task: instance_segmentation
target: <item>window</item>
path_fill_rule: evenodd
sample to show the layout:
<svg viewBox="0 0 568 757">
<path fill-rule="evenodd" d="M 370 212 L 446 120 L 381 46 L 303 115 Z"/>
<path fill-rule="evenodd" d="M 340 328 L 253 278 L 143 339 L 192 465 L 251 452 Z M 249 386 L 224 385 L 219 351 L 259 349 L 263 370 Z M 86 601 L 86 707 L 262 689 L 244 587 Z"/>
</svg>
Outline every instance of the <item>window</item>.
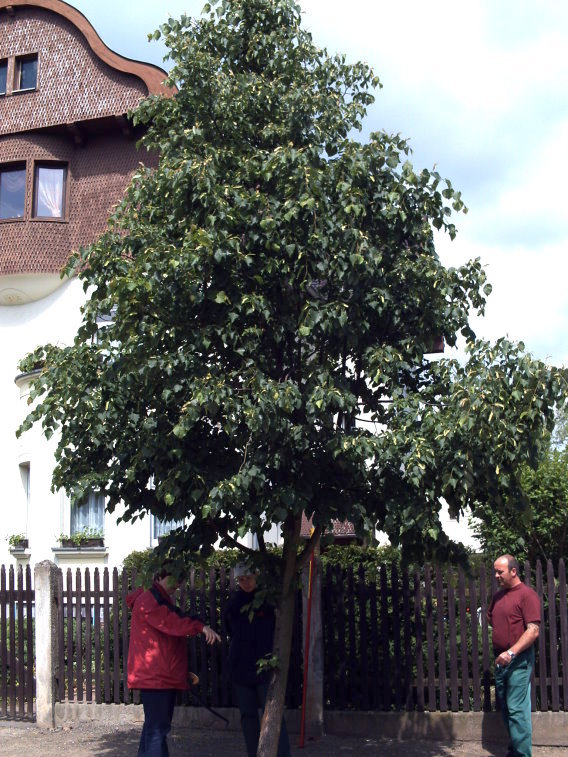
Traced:
<svg viewBox="0 0 568 757">
<path fill-rule="evenodd" d="M 19 464 L 21 480 L 25 498 L 26 510 L 26 514 L 29 508 L 30 498 L 30 462 Z"/>
<path fill-rule="evenodd" d="M 70 536 L 80 533 L 87 529 L 104 533 L 104 523 L 105 501 L 104 496 L 98 493 L 90 492 L 86 498 L 80 502 L 71 502 Z"/>
<path fill-rule="evenodd" d="M 33 216 L 43 218 L 63 218 L 65 214 L 65 200 L 67 177 L 67 169 L 65 165 L 45 163 L 36 163 L 34 177 L 34 189 Z"/>
<path fill-rule="evenodd" d="M 7 59 L 2 59 L 4 60 L 0 60 L 0 95 L 6 95 L 7 75 Z"/>
<path fill-rule="evenodd" d="M 15 62 L 15 73 L 14 90 L 16 91 L 36 89 L 37 81 L 38 54 L 16 57 Z"/>
<path fill-rule="evenodd" d="M 170 533 L 173 530 L 184 525 L 184 520 L 177 521 L 175 520 L 164 521 L 166 520 L 160 520 L 155 516 L 153 516 L 153 520 L 152 535 L 155 540 Z"/>
<path fill-rule="evenodd" d="M 25 204 L 26 182 L 26 168 L 24 163 L 0 166 L 0 219 L 20 218 L 24 216 Z"/>
</svg>

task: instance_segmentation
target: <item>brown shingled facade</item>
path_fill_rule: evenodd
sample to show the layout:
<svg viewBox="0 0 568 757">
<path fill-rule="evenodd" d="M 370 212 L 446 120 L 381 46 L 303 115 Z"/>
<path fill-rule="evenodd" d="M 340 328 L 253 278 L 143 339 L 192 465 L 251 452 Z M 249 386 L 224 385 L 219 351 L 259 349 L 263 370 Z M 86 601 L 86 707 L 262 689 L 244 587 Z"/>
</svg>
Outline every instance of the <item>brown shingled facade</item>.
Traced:
<svg viewBox="0 0 568 757">
<path fill-rule="evenodd" d="M 58 272 L 74 249 L 94 241 L 104 229 L 112 209 L 121 199 L 130 178 L 140 163 L 155 165 L 158 159 L 135 149 L 136 136 L 124 116 L 149 92 L 149 82 L 157 80 L 156 68 L 148 65 L 149 75 L 145 77 L 146 65 L 124 59 L 105 48 L 84 17 L 59 0 L 19 1 L 13 4 L 0 0 L 0 61 L 8 60 L 6 95 L 0 95 L 0 170 L 14 164 L 26 170 L 25 210 L 22 217 L 0 220 L 0 275 Z M 32 210 L 34 170 L 40 160 L 43 164 L 64 166 L 67 172 L 66 207 L 61 218 L 34 218 Z M 38 54 L 37 85 L 31 90 L 12 92 L 17 57 L 29 54 Z M 160 72 L 159 80 L 165 79 L 165 72 Z"/>
<path fill-rule="evenodd" d="M 68 123 L 106 116 L 122 114 L 133 108 L 147 92 L 145 84 L 134 76 L 116 71 L 100 61 L 86 45 L 83 35 L 62 17 L 48 11 L 32 8 L 20 8 L 12 18 L 3 13 L 0 17 L 0 59 L 30 53 L 38 53 L 38 78 L 36 90 L 0 98 L 0 134 L 7 134 L 64 123 Z"/>
<path fill-rule="evenodd" d="M 0 139 L 0 163 L 25 162 L 27 183 L 25 215 L 23 219 L 0 221 L 0 275 L 24 273 L 58 273 L 69 257 L 70 251 L 92 242 L 105 230 L 108 217 L 121 198 L 131 176 L 143 158 L 146 165 L 154 165 L 155 157 L 137 151 L 134 141 L 125 139 L 119 132 L 100 136 L 91 136 L 85 146 L 77 146 L 68 138 L 42 133 L 26 134 Z M 68 165 L 66 218 L 62 219 L 37 219 L 31 217 L 33 167 L 37 161 L 57 161 Z"/>
</svg>

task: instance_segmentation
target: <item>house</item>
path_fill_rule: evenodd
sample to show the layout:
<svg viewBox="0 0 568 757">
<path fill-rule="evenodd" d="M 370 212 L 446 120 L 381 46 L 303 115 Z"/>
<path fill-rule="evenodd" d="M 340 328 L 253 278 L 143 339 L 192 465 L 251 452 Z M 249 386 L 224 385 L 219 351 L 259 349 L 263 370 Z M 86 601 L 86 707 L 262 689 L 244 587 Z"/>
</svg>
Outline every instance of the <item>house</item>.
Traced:
<svg viewBox="0 0 568 757">
<path fill-rule="evenodd" d="M 106 221 L 139 164 L 154 165 L 157 157 L 136 149 L 138 133 L 126 116 L 148 94 L 169 93 L 163 82 L 167 74 L 159 68 L 122 57 L 106 47 L 84 16 L 62 0 L 0 0 L 0 326 L 2 357 L 0 365 L 2 492 L 0 499 L 0 563 L 52 560 L 64 566 L 88 565 L 119 565 L 126 553 L 154 545 L 164 525 L 147 518 L 132 525 L 116 526 L 116 517 L 104 513 L 104 501 L 94 493 L 84 503 L 70 502 L 63 492 L 51 492 L 55 440 L 47 441 L 37 426 L 17 440 L 14 433 L 27 413 L 30 376 L 18 375 L 18 361 L 40 343 L 70 344 L 80 323 L 80 308 L 85 296 L 78 280 L 63 280 L 59 274 L 71 251 L 93 242 L 106 227 Z M 101 546 L 60 546 L 59 535 L 77 536 L 86 529 L 105 538 Z M 18 541 L 24 536 L 27 548 Z"/>
</svg>

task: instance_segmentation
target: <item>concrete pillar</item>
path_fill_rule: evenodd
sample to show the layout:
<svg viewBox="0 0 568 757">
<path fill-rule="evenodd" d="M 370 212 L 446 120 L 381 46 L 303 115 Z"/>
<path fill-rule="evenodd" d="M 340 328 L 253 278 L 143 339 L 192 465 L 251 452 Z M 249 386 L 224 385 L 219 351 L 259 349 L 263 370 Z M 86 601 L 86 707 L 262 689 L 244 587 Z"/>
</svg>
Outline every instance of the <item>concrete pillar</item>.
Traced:
<svg viewBox="0 0 568 757">
<path fill-rule="evenodd" d="M 58 636 L 56 595 L 57 577 L 58 567 L 48 559 L 35 565 L 34 574 L 35 604 L 35 638 L 36 660 L 36 720 L 38 727 L 55 728 L 55 715 Z"/>
<path fill-rule="evenodd" d="M 313 562 L 314 572 L 312 583 L 311 616 L 310 623 L 308 677 L 306 704 L 305 737 L 317 737 L 323 735 L 324 729 L 323 685 L 324 671 L 323 636 L 322 625 L 321 594 L 321 563 L 317 554 Z M 308 612 L 308 596 L 310 568 L 308 564 L 302 574 L 303 616 L 303 629 L 302 654 L 305 654 L 306 631 Z"/>
</svg>

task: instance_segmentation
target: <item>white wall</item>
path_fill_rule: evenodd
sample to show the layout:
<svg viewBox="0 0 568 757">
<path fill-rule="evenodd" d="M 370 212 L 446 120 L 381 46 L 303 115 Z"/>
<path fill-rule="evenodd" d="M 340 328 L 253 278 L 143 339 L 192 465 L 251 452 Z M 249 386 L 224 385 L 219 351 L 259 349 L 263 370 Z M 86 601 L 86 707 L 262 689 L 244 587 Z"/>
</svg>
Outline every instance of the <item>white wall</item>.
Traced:
<svg viewBox="0 0 568 757">
<path fill-rule="evenodd" d="M 8 546 L 7 537 L 12 534 L 24 533 L 29 541 L 28 555 L 31 565 L 47 558 L 72 568 L 85 564 L 119 566 L 124 557 L 134 549 L 143 549 L 151 545 L 150 519 L 146 518 L 131 524 L 116 525 L 116 518 L 120 513 L 105 516 L 105 552 L 84 556 L 52 551 L 58 547 L 58 534 L 69 533 L 69 502 L 62 491 L 52 492 L 51 485 L 56 439 L 46 440 L 38 423 L 18 440 L 14 434 L 29 410 L 28 403 L 29 385 L 25 381 L 16 386 L 15 379 L 19 373 L 18 361 L 38 345 L 50 342 L 61 345 L 70 344 L 80 324 L 80 307 L 85 299 L 81 284 L 76 280 L 69 280 L 43 299 L 20 305 L 0 306 L 0 346 L 2 357 L 0 364 L 0 469 L 2 476 L 2 492 L 0 498 L 0 563 L 10 564 L 16 561 Z M 30 494 L 28 507 L 21 469 L 21 464 L 30 465 Z"/>
</svg>

